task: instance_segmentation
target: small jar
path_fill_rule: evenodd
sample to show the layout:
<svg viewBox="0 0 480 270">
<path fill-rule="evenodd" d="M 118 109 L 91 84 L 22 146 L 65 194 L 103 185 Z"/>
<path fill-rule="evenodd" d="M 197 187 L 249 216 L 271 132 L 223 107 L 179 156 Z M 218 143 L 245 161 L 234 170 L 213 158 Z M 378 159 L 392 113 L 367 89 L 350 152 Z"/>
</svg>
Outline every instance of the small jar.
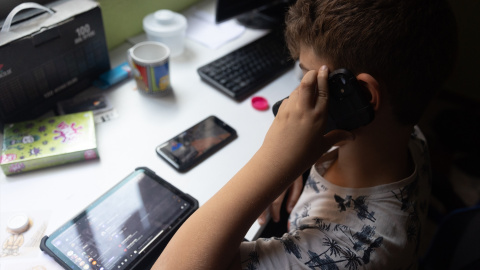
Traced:
<svg viewBox="0 0 480 270">
<path fill-rule="evenodd" d="M 169 10 L 159 10 L 146 16 L 143 20 L 143 28 L 147 35 L 147 39 L 151 41 L 157 41 L 163 43 L 168 46 L 171 52 L 171 56 L 177 56 L 183 53 L 184 47 L 184 42 L 187 25 L 186 17 L 182 15 Z"/>
</svg>

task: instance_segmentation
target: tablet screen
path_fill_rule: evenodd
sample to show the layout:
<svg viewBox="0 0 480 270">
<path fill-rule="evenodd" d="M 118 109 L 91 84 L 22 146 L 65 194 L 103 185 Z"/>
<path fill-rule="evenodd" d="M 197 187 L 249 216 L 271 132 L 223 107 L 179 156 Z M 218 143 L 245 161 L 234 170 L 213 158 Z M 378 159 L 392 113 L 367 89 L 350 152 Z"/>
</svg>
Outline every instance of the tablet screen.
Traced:
<svg viewBox="0 0 480 270">
<path fill-rule="evenodd" d="M 45 245 L 60 258 L 74 269 L 90 269 L 99 270 L 122 269 L 128 268 L 130 264 L 134 263 L 156 239 L 166 233 L 191 211 L 192 203 L 174 188 L 165 185 L 157 179 L 146 174 L 141 170 L 137 170 L 96 201 L 78 216 L 51 235 Z"/>
</svg>

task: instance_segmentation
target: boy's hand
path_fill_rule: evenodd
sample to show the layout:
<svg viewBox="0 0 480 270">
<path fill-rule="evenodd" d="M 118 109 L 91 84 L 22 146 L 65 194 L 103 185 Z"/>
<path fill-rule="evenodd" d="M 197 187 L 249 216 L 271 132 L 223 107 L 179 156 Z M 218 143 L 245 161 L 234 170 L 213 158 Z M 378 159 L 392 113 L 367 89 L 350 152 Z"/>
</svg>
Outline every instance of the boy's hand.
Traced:
<svg viewBox="0 0 480 270">
<path fill-rule="evenodd" d="M 267 133 L 262 149 L 266 153 L 277 168 L 286 171 L 292 172 L 292 168 L 296 169 L 296 175 L 298 175 L 313 164 L 317 160 L 329 149 L 334 145 L 342 141 L 354 138 L 352 133 L 344 130 L 335 130 L 323 136 L 328 114 L 327 111 L 328 89 L 328 68 L 323 66 L 317 71 L 312 70 L 306 73 L 298 87 L 293 91 L 288 99 L 284 100 L 272 125 Z"/>
</svg>

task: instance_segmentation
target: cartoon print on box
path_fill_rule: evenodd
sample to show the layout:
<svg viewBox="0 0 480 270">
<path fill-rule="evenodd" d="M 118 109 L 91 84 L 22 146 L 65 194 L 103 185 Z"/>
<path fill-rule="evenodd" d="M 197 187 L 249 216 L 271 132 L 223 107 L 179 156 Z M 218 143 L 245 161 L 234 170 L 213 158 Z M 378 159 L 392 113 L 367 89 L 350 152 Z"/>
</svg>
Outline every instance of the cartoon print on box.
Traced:
<svg viewBox="0 0 480 270">
<path fill-rule="evenodd" d="M 76 137 L 80 134 L 80 130 L 84 127 L 80 126 L 76 127 L 76 123 L 74 122 L 69 125 L 64 121 L 63 121 L 56 127 L 59 128 L 55 130 L 52 132 L 60 134 L 58 136 L 54 137 L 54 140 L 61 139 L 62 139 L 62 143 L 73 141 L 74 141 Z"/>
<path fill-rule="evenodd" d="M 84 112 L 53 117 L 45 119 L 17 123 L 6 125 L 4 133 L 3 149 L 0 161 L 3 170 L 6 175 L 62 164 L 75 161 L 98 158 L 96 142 L 94 121 L 92 111 Z"/>
</svg>

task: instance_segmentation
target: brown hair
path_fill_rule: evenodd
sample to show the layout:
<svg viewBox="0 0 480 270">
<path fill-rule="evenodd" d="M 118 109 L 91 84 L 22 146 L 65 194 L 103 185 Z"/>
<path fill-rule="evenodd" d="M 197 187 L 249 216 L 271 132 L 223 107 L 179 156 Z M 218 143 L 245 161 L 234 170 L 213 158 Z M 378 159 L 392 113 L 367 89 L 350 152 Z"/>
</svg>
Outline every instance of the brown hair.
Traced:
<svg viewBox="0 0 480 270">
<path fill-rule="evenodd" d="M 378 79 L 382 91 L 386 90 L 392 105 L 394 113 L 399 122 L 403 124 L 417 124 L 426 106 L 451 72 L 456 57 L 457 39 L 455 18 L 447 2 L 442 0 L 298 0 L 287 13 L 285 38 L 292 55 L 296 60 L 299 56 L 300 45 L 312 47 L 317 55 L 330 63 L 336 68 L 349 68 L 354 74 L 367 73 Z"/>
</svg>

